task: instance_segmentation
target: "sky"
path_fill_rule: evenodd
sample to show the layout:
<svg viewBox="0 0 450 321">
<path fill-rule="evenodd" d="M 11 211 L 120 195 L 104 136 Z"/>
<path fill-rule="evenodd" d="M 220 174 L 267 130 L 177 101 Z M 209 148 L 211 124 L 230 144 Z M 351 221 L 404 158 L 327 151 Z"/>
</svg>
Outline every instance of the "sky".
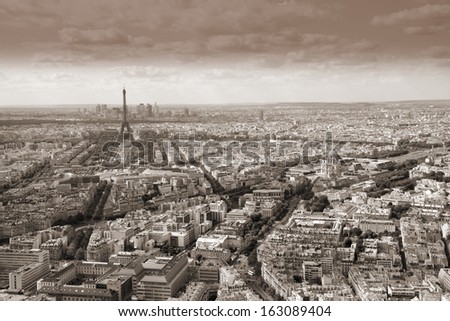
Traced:
<svg viewBox="0 0 450 321">
<path fill-rule="evenodd" d="M 85 104 L 121 104 L 123 85 L 127 90 L 127 101 L 131 104 L 157 102 L 161 104 L 204 104 L 324 101 L 331 102 L 450 99 L 450 0 L 241 0 L 0 0 L 0 105 Z"/>
</svg>

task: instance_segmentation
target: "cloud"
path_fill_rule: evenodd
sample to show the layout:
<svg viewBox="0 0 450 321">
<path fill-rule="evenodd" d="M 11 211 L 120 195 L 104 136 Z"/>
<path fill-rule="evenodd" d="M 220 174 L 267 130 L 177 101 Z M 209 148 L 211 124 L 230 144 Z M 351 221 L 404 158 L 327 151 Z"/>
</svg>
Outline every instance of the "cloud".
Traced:
<svg viewBox="0 0 450 321">
<path fill-rule="evenodd" d="M 285 58 L 284 54 L 266 53 L 262 54 L 258 53 L 250 56 L 243 60 L 241 58 L 238 63 L 236 63 L 235 67 L 240 70 L 247 70 L 262 69 L 260 68 L 266 69 L 279 68 L 284 64 Z"/>
<path fill-rule="evenodd" d="M 447 29 L 446 27 L 442 25 L 438 26 L 412 26 L 404 27 L 403 29 L 406 34 L 411 35 L 430 35 L 440 33 L 446 30 Z"/>
<path fill-rule="evenodd" d="M 179 34 L 178 41 L 189 35 L 211 35 L 253 33 L 264 30 L 269 31 L 275 30 L 282 26 L 298 26 L 312 19 L 327 17 L 331 14 L 325 4 L 318 4 L 314 1 L 243 0 L 163 0 L 135 0 L 131 1 L 113 0 L 79 0 L 75 1 L 47 0 L 23 0 L 19 1 L 11 0 L 1 0 L 0 5 L 0 23 L 26 26 L 38 24 L 43 25 L 54 25 L 91 30 L 131 27 L 138 29 L 150 31 L 154 36 L 170 34 L 174 35 Z M 109 34 L 98 35 L 94 33 L 80 36 L 85 41 L 97 41 L 98 37 L 105 38 L 110 42 Z M 70 40 L 74 35 L 68 34 Z"/>
<path fill-rule="evenodd" d="M 76 60 L 62 54 L 52 55 L 52 50 L 77 52 L 95 61 L 110 61 L 128 59 L 154 61 L 154 59 L 171 60 L 175 62 L 194 63 L 213 58 L 224 61 L 237 55 L 253 54 L 277 54 L 287 47 L 298 46 L 308 46 L 325 42 L 327 36 L 310 34 L 303 36 L 301 30 L 304 26 L 324 18 L 330 18 L 330 9 L 327 4 L 309 0 L 248 0 L 244 1 L 238 0 L 156 0 L 152 1 L 136 0 L 126 2 L 119 0 L 79 0 L 75 2 L 55 0 L 43 0 L 34 9 L 30 0 L 23 0 L 24 5 L 10 1 L 5 11 L 12 9 L 8 7 L 27 7 L 23 11 L 29 12 L 30 17 L 48 14 L 54 20 L 48 30 L 40 31 L 30 26 L 29 38 L 21 41 L 12 39 L 16 48 L 22 49 L 26 42 L 32 56 L 36 54 L 35 63 L 60 64 L 76 63 Z M 85 63 L 86 59 L 81 57 L 80 63 Z M 39 43 L 43 44 L 44 48 L 39 48 Z M 51 48 L 45 48 L 47 44 L 51 44 Z M 29 22 L 24 21 L 24 27 Z"/>
<path fill-rule="evenodd" d="M 282 28 L 293 27 L 297 27 L 303 25 L 309 21 L 322 18 L 328 16 L 327 10 L 316 4 L 306 1 L 299 2 L 297 1 L 272 1 L 250 0 L 243 1 L 239 0 L 219 0 L 203 1 L 189 1 L 189 5 L 177 9 L 177 15 L 170 14 L 164 11 L 167 9 L 173 11 L 173 5 L 172 8 L 163 7 L 163 12 L 171 24 L 167 27 L 170 31 L 184 34 L 194 33 L 197 35 L 203 35 L 207 37 L 217 35 L 235 35 L 252 34 L 266 32 L 274 32 Z M 152 25 L 150 21 L 150 28 L 158 28 Z"/>
<path fill-rule="evenodd" d="M 131 45 L 141 47 L 151 47 L 153 44 L 152 40 L 149 38 L 144 36 L 134 37 L 129 36 L 128 40 Z"/>
<path fill-rule="evenodd" d="M 27 47 L 31 48 L 30 50 L 36 49 L 37 51 L 32 57 L 31 62 L 34 67 L 53 67 L 58 68 L 72 66 L 83 66 L 87 65 L 94 66 L 99 62 L 113 62 L 124 61 L 130 59 L 139 59 L 143 57 L 149 57 L 152 53 L 151 48 L 147 47 L 116 46 L 102 45 L 70 45 L 62 43 L 49 43 L 44 46 L 41 44 L 27 43 Z"/>
<path fill-rule="evenodd" d="M 205 52 L 205 44 L 201 42 L 198 42 L 190 40 L 184 40 L 182 41 L 173 41 L 156 43 L 153 48 L 155 51 L 163 53 L 172 54 L 176 54 L 174 55 L 180 54 L 184 55 L 185 54 L 191 55 L 200 54 Z"/>
<path fill-rule="evenodd" d="M 418 4 L 417 0 L 408 5 L 417 8 L 407 8 L 408 4 L 387 5 L 383 8 L 400 8 L 405 9 L 375 17 L 361 2 L 347 1 L 337 4 L 332 0 L 317 1 L 313 0 L 145 0 L 122 1 L 118 0 L 79 0 L 72 2 L 67 0 L 41 1 L 33 8 L 31 0 L 16 1 L 2 0 L 0 4 L 0 18 L 17 14 L 24 26 L 34 19 L 50 19 L 51 27 L 41 29 L 29 23 L 26 29 L 9 28 L 0 22 L 0 35 L 6 40 L 4 57 L 18 53 L 16 61 L 29 63 L 32 56 L 32 66 L 41 67 L 87 66 L 92 68 L 101 67 L 146 65 L 159 66 L 187 66 L 193 70 L 205 68 L 215 69 L 240 68 L 252 71 L 260 69 L 283 69 L 312 66 L 320 68 L 369 64 L 373 62 L 399 63 L 404 58 L 408 61 L 424 59 L 423 54 L 413 48 L 437 45 L 445 41 L 444 37 L 405 37 L 391 29 L 403 30 L 407 35 L 421 35 L 446 32 L 450 19 L 446 19 L 450 4 Z M 163 71 L 134 67 L 120 68 L 115 72 L 137 78 L 156 77 Z M 371 19 L 376 26 L 395 26 L 384 31 L 367 24 Z M 232 76 L 223 71 L 212 76 Z M 18 36 L 8 37 L 10 33 Z"/>
<path fill-rule="evenodd" d="M 289 28 L 273 34 L 259 33 L 239 35 L 223 35 L 210 37 L 207 43 L 207 49 L 213 52 L 219 53 L 220 52 L 274 52 L 281 51 L 287 48 L 297 47 L 306 48 L 327 44 L 334 43 L 339 40 L 336 35 L 314 34 L 302 34 L 296 30 L 291 28 Z"/>
<path fill-rule="evenodd" d="M 77 77 L 70 73 L 60 72 L 54 72 L 46 74 L 45 75 L 42 79 L 44 81 L 53 82 L 60 83 L 58 82 L 69 81 L 74 81 L 78 79 Z"/>
<path fill-rule="evenodd" d="M 386 15 L 376 16 L 372 19 L 372 24 L 376 26 L 402 26 L 404 32 L 408 35 L 434 35 L 442 33 L 450 32 L 450 4 L 427 4 L 420 7 L 413 8 L 395 12 Z"/>
<path fill-rule="evenodd" d="M 423 6 L 415 8 L 400 11 L 385 15 L 376 16 L 372 19 L 372 23 L 379 26 L 384 25 L 394 25 L 412 22 L 423 21 L 444 21 L 450 18 L 450 4 L 428 4 Z"/>
<path fill-rule="evenodd" d="M 115 29 L 105 29 L 87 30 L 83 30 L 75 28 L 63 28 L 59 33 L 60 38 L 64 43 L 69 44 L 127 44 L 129 40 L 127 35 L 123 31 Z"/>
<path fill-rule="evenodd" d="M 114 75 L 120 78 L 150 78 L 152 79 L 159 78 L 157 79 L 164 78 L 176 75 L 176 68 L 167 68 L 152 66 L 151 65 L 147 66 L 139 66 L 133 65 L 131 66 L 122 66 L 114 67 L 110 69 Z"/>
<path fill-rule="evenodd" d="M 11 83 L 18 84 L 27 84 L 27 87 L 31 85 L 35 88 L 38 87 L 44 87 L 49 84 L 57 85 L 61 82 L 76 82 L 81 81 L 85 79 L 79 75 L 76 75 L 70 72 L 62 71 L 54 71 L 48 70 L 47 72 L 43 72 L 40 70 L 35 69 L 31 69 L 29 73 L 25 74 L 21 73 L 17 73 L 10 79 Z"/>
<path fill-rule="evenodd" d="M 249 79 L 254 78 L 257 73 L 254 71 L 234 69 L 224 68 L 214 68 L 202 72 L 199 76 L 200 78 L 209 79 L 219 80 L 222 79 Z"/>
<path fill-rule="evenodd" d="M 66 44 L 79 45 L 125 45 L 129 44 L 135 46 L 151 46 L 152 42 L 150 38 L 142 36 L 136 37 L 128 35 L 123 31 L 115 28 L 103 29 L 82 29 L 67 27 L 59 31 L 59 35 L 62 42 Z"/>
<path fill-rule="evenodd" d="M 215 52 L 223 52 L 232 51 L 236 52 L 249 51 L 260 51 L 266 49 L 271 44 L 265 41 L 266 36 L 255 34 L 249 34 L 247 35 L 223 35 L 212 37 L 208 42 L 207 46 L 208 50 Z"/>
<path fill-rule="evenodd" d="M 448 46 L 433 46 L 429 48 L 428 48 L 424 51 L 426 56 L 437 59 L 450 59 L 450 47 Z"/>
<path fill-rule="evenodd" d="M 61 68 L 70 66 L 75 65 L 84 65 L 90 62 L 94 61 L 94 56 L 90 54 L 72 51 L 70 50 L 54 50 L 50 52 L 38 52 L 32 56 L 32 67 L 42 67 Z"/>
<path fill-rule="evenodd" d="M 330 43 L 334 42 L 339 39 L 336 35 L 332 35 L 314 34 L 305 34 L 301 36 L 302 40 L 302 44 L 311 46 L 316 45 L 320 45 L 326 43 Z"/>
<path fill-rule="evenodd" d="M 317 66 L 317 61 L 325 65 L 332 65 L 336 64 L 341 65 L 346 65 L 351 64 L 355 65 L 375 60 L 376 54 L 380 44 L 364 39 L 355 41 L 355 40 L 344 38 L 338 38 L 328 43 L 323 43 L 308 47 L 302 48 L 288 52 L 286 56 L 286 61 L 288 64 L 293 63 L 313 63 Z"/>
<path fill-rule="evenodd" d="M 49 27 L 60 19 L 56 10 L 55 2 L 51 0 L 34 1 L 30 0 L 17 1 L 13 0 L 2 0 L 0 4 L 0 23 L 8 26 L 17 27 L 21 27 L 21 28 L 30 26 Z"/>
</svg>

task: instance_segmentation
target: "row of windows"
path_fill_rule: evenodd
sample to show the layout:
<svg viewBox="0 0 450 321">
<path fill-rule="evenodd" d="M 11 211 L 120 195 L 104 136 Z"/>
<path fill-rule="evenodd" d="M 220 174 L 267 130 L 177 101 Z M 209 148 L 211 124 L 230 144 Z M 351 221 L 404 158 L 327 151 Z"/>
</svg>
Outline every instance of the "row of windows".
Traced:
<svg viewBox="0 0 450 321">
<path fill-rule="evenodd" d="M 62 301 L 95 301 L 95 298 L 79 297 L 67 297 L 63 296 L 62 299 Z M 113 299 L 114 298 L 104 298 L 102 299 L 98 299 L 105 301 Z"/>
<path fill-rule="evenodd" d="M 76 297 L 63 297 L 63 301 L 87 301 L 88 299 Z"/>
</svg>

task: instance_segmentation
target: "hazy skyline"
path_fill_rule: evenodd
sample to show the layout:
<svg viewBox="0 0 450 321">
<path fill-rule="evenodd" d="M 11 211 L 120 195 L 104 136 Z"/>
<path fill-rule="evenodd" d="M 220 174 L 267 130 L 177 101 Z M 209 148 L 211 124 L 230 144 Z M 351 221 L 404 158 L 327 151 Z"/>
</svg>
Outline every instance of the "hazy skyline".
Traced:
<svg viewBox="0 0 450 321">
<path fill-rule="evenodd" d="M 346 0 L 264 0 L 223 0 L 77 1 L 55 0 L 33 1 L 1 0 L 0 5 L 0 33 L 2 41 L 0 56 L 0 105 L 121 103 L 121 87 L 126 86 L 129 104 L 156 102 L 161 104 L 180 103 L 184 104 L 295 101 L 370 101 L 440 99 L 450 99 L 450 1 L 398 0 L 394 1 Z"/>
</svg>

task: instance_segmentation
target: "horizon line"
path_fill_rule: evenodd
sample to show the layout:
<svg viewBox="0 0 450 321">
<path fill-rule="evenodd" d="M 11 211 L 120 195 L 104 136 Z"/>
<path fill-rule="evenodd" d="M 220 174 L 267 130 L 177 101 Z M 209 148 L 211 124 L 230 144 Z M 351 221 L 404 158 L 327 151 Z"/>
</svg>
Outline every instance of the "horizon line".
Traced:
<svg viewBox="0 0 450 321">
<path fill-rule="evenodd" d="M 159 106 L 227 106 L 250 105 L 263 105 L 286 104 L 365 104 L 388 103 L 397 103 L 420 102 L 439 102 L 450 101 L 450 97 L 445 99 L 413 99 L 391 100 L 372 100 L 362 101 L 358 100 L 352 101 L 284 101 L 262 102 L 247 102 L 213 103 L 163 103 L 159 104 L 158 102 L 152 103 L 129 103 L 126 105 L 136 106 L 143 104 L 156 104 Z M 32 107 L 35 108 L 45 107 L 50 108 L 55 108 L 63 106 L 71 107 L 80 106 L 91 106 L 95 107 L 96 105 L 123 106 L 119 103 L 98 103 L 62 103 L 40 104 L 0 104 L 0 108 Z"/>
</svg>

